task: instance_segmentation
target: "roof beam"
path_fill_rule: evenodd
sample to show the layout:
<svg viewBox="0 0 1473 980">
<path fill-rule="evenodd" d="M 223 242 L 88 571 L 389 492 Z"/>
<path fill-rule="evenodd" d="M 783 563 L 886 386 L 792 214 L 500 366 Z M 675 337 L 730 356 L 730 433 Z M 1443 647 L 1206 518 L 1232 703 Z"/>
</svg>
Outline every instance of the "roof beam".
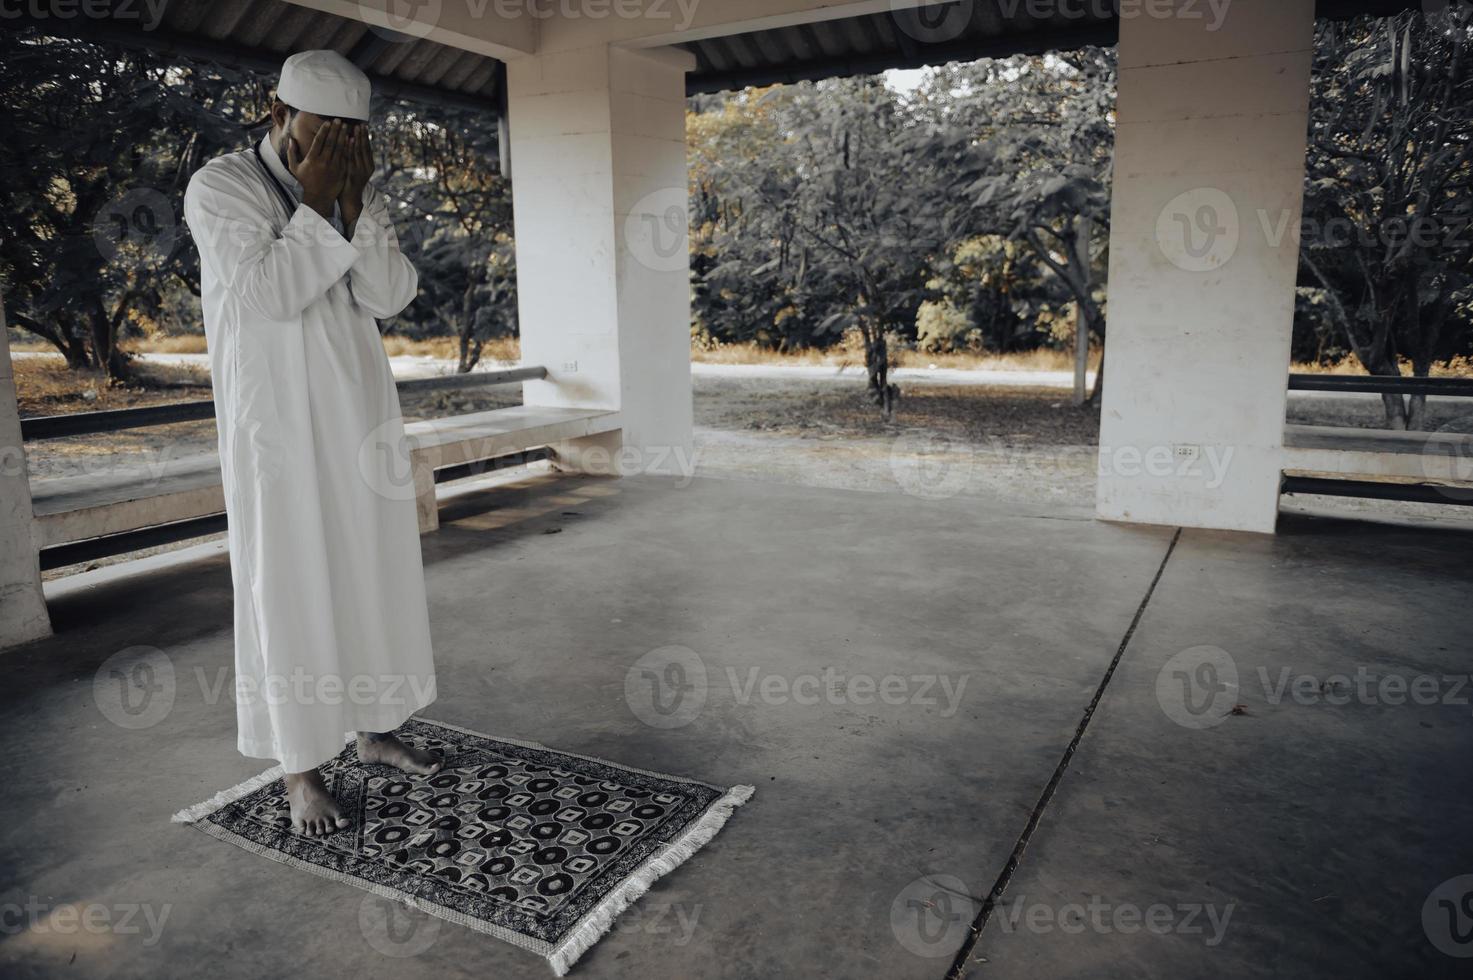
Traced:
<svg viewBox="0 0 1473 980">
<path fill-rule="evenodd" d="M 375 31 L 385 31 L 431 41 L 503 60 L 520 58 L 537 51 L 539 19 L 534 13 L 531 1 L 508 3 L 485 0 L 481 2 L 465 2 L 461 0 L 408 4 L 395 0 L 285 0 L 290 3 L 366 23 Z"/>
<path fill-rule="evenodd" d="M 950 2 L 954 0 L 732 0 L 723 3 L 706 0 L 640 0 L 646 12 L 640 16 L 556 16 L 540 21 L 538 41 L 540 52 L 572 50 L 600 43 L 615 43 L 632 47 L 661 46 L 803 24 L 889 12 L 902 8 Z"/>
</svg>

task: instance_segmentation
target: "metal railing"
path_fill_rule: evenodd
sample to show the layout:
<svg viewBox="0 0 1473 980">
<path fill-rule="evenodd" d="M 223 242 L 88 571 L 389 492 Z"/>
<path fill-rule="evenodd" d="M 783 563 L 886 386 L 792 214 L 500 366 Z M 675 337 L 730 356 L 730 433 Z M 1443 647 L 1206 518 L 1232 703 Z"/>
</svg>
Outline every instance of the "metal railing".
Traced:
<svg viewBox="0 0 1473 980">
<path fill-rule="evenodd" d="M 226 531 L 227 515 L 220 513 L 138 528 L 43 548 L 38 555 L 41 569 L 49 570 L 126 553 L 189 540 Z M 136 408 L 21 419 L 23 441 L 44 440 L 215 418 L 214 402 L 202 400 Z M 531 366 L 400 381 L 395 384 L 399 393 L 479 388 L 547 378 L 546 367 Z M 547 448 L 533 448 L 522 452 L 510 453 L 435 470 L 434 481 L 439 483 L 471 477 L 552 457 Z"/>
<path fill-rule="evenodd" d="M 22 439 L 27 442 L 211 419 L 216 415 L 212 400 L 197 400 L 162 405 L 26 418 L 21 420 Z M 539 365 L 450 375 L 396 382 L 400 394 L 438 390 L 452 390 L 485 387 L 547 378 L 547 369 Z"/>
<path fill-rule="evenodd" d="M 1290 391 L 1361 392 L 1383 394 L 1412 394 L 1473 397 L 1473 378 L 1323 375 L 1319 374 L 1290 374 L 1288 387 Z"/>
<path fill-rule="evenodd" d="M 1408 483 L 1391 480 L 1367 480 L 1350 477 L 1326 477 L 1282 474 L 1280 488 L 1282 493 L 1320 495 L 1419 503 L 1473 505 L 1473 496 L 1461 493 L 1450 493 L 1447 486 L 1434 483 Z M 1473 397 L 1473 378 L 1410 377 L 1402 376 L 1360 376 L 1305 374 L 1289 374 L 1288 389 L 1295 391 Z"/>
</svg>

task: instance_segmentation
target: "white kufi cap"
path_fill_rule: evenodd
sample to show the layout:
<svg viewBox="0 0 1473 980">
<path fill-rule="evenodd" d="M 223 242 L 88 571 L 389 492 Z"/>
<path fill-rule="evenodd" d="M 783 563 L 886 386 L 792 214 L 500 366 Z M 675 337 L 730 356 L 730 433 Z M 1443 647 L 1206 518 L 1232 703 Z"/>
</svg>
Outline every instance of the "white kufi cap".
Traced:
<svg viewBox="0 0 1473 980">
<path fill-rule="evenodd" d="M 345 57 L 332 50 L 308 50 L 291 55 L 283 65 L 277 90 L 277 98 L 293 108 L 320 115 L 366 121 L 370 112 L 371 83 L 366 74 Z"/>
</svg>

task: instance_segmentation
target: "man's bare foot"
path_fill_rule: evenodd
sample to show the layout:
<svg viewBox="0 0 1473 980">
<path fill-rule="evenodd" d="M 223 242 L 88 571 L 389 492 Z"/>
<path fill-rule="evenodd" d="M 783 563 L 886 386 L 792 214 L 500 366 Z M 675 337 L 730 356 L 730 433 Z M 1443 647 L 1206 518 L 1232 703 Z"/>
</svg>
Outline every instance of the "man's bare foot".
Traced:
<svg viewBox="0 0 1473 980">
<path fill-rule="evenodd" d="M 412 774 L 429 775 L 438 772 L 444 763 L 439 754 L 407 745 L 392 733 L 359 732 L 357 738 L 357 750 L 360 761 L 367 764 L 382 764 L 391 766 Z"/>
<path fill-rule="evenodd" d="M 350 821 L 341 814 L 336 802 L 328 790 L 319 771 L 313 769 L 302 773 L 288 773 L 284 776 L 293 828 L 297 832 L 309 837 L 321 837 L 349 826 Z"/>
</svg>

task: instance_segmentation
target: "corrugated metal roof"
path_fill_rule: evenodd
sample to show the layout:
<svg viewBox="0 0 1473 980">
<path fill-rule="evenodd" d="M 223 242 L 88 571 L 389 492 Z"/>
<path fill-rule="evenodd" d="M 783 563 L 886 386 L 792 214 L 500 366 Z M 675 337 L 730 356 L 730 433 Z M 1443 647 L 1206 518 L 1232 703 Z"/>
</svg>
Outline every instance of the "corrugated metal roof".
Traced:
<svg viewBox="0 0 1473 980">
<path fill-rule="evenodd" d="M 1069 5 L 1083 16 L 1042 18 L 1028 14 L 1030 4 L 995 0 L 963 0 L 957 3 L 910 11 L 890 11 L 700 40 L 683 45 L 697 58 L 698 68 L 690 78 L 689 91 L 706 92 L 752 85 L 871 73 L 893 68 L 943 64 L 952 61 L 1116 43 L 1119 22 L 1114 15 L 1088 12 L 1102 4 Z"/>
<path fill-rule="evenodd" d="M 1038 4 L 1020 0 L 958 0 L 917 10 L 895 10 L 699 40 L 681 45 L 695 55 L 699 67 L 687 77 L 690 93 L 875 72 L 988 57 L 1115 44 L 1120 23 L 1112 3 L 1070 1 L 1049 4 L 1050 16 L 1038 16 Z M 159 25 L 145 24 L 149 6 L 136 0 L 105 0 L 114 17 L 47 17 L 31 4 L 23 5 L 21 17 L 53 33 L 113 41 L 275 73 L 286 53 L 313 48 L 333 48 L 353 60 L 372 76 L 379 91 L 496 112 L 505 75 L 498 60 L 422 39 L 396 35 L 353 20 L 279 0 L 168 0 Z M 1421 6 L 1419 0 L 1317 0 L 1321 17 L 1339 17 L 1365 12 L 1385 14 Z"/>
<path fill-rule="evenodd" d="M 336 50 L 351 59 L 373 77 L 377 91 L 496 112 L 503 77 L 498 60 L 434 42 L 373 28 L 361 22 L 279 0 L 167 0 L 157 24 L 148 22 L 150 6 L 133 0 L 105 0 L 112 17 L 50 16 L 33 5 L 24 5 L 23 19 L 49 33 L 124 44 L 275 73 L 286 55 L 296 51 L 322 48 Z"/>
<path fill-rule="evenodd" d="M 1119 38 L 1117 3 L 1080 0 L 1042 4 L 1018 0 L 958 0 L 921 9 L 895 10 L 700 40 L 681 45 L 695 55 L 699 68 L 689 76 L 688 91 L 695 93 L 820 78 L 874 73 L 893 68 L 912 68 L 993 57 L 1076 49 L 1088 45 L 1113 45 Z M 1421 6 L 1420 0 L 1317 0 L 1317 16 L 1336 19 L 1361 13 L 1388 14 Z"/>
</svg>

